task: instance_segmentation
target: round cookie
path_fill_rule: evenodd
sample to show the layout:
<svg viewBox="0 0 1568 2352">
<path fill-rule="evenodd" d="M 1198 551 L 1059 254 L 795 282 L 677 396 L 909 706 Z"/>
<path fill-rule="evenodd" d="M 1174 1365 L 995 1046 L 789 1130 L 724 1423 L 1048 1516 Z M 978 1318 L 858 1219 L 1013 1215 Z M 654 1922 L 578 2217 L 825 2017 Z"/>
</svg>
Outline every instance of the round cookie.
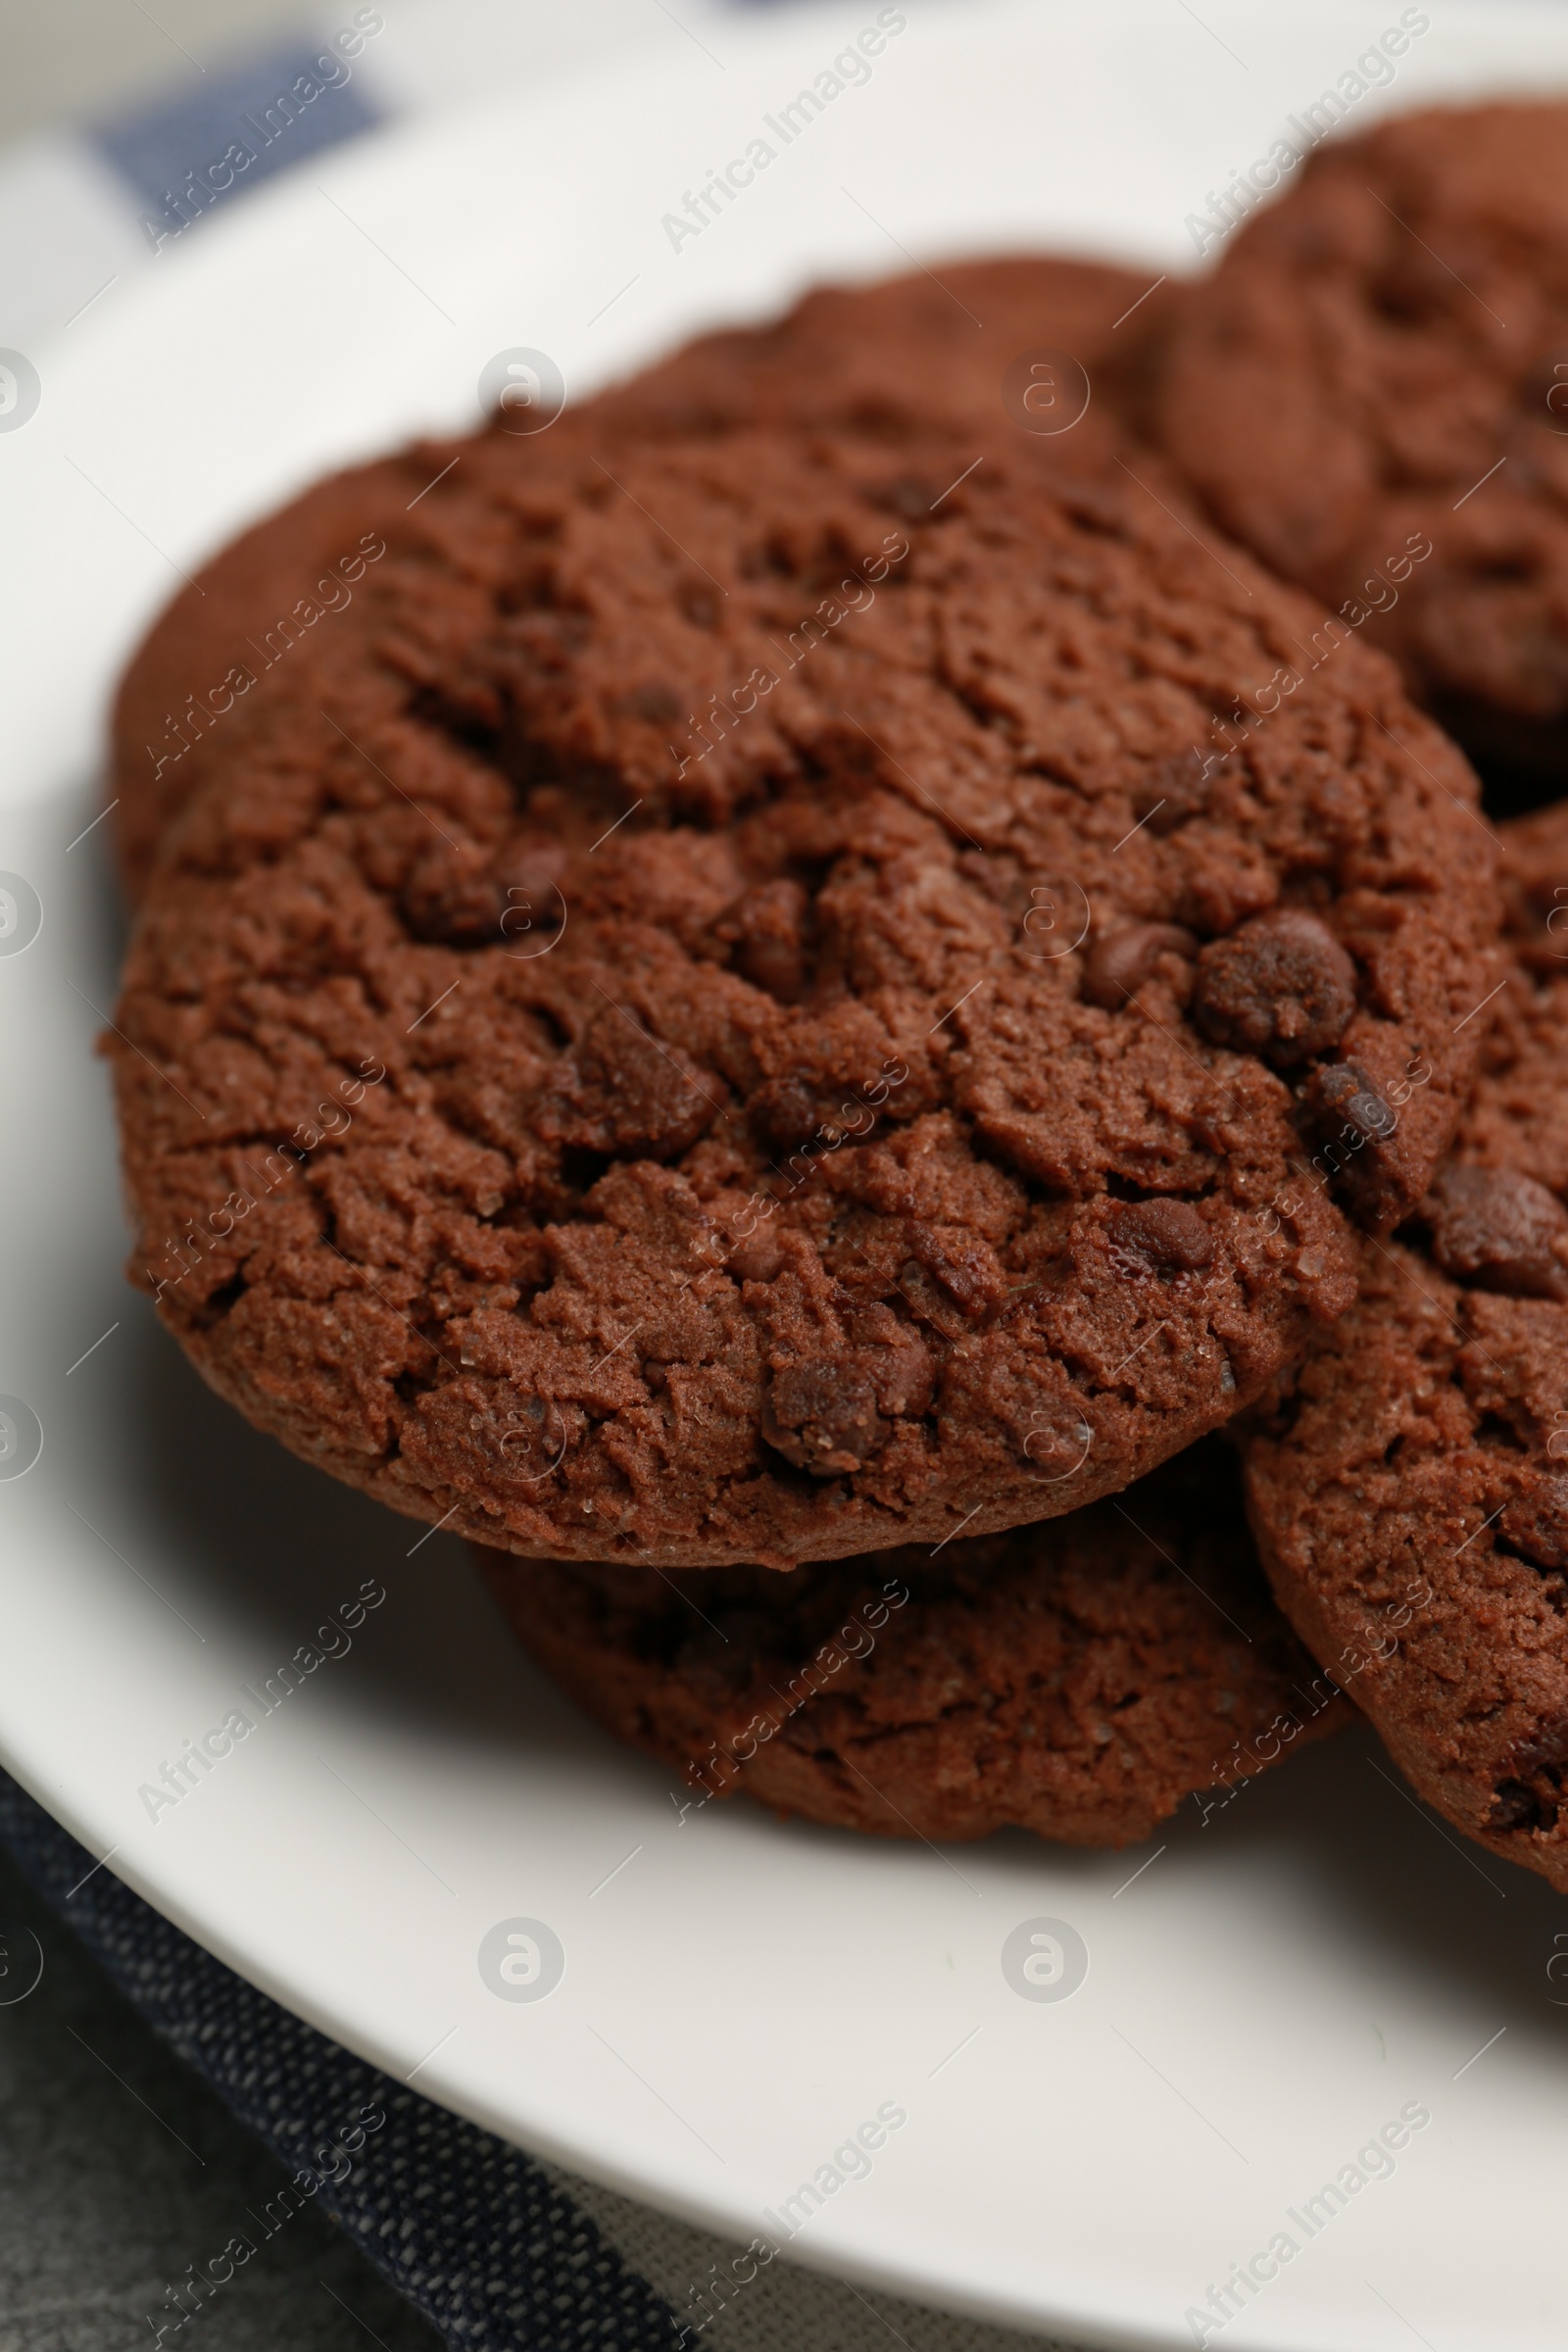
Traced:
<svg viewBox="0 0 1568 2352">
<path fill-rule="evenodd" d="M 1568 804 L 1504 829 L 1514 955 L 1471 1111 L 1420 1219 L 1396 1242 L 1368 1246 L 1358 1300 L 1331 1337 L 1316 1342 L 1292 1396 L 1248 1448 L 1249 1505 L 1279 1601 L 1318 1659 L 1354 1695 L 1418 1791 L 1471 1838 L 1568 1889 L 1568 943 L 1547 927 L 1568 902 Z"/>
<path fill-rule="evenodd" d="M 387 551 L 438 565 L 467 520 L 482 528 L 489 500 L 536 479 L 552 481 L 589 450 L 612 463 L 609 442 L 719 434 L 762 422 L 817 418 L 891 438 L 933 419 L 994 435 L 1010 431 L 1002 386 L 1011 363 L 1043 350 L 1069 355 L 1093 381 L 1091 411 L 1068 430 L 1103 441 L 1122 394 L 1138 381 L 1171 298 L 1141 275 L 1101 264 L 1023 256 L 943 266 L 940 282 L 925 271 L 871 286 L 815 289 L 776 322 L 708 335 L 565 415 L 544 434 L 515 434 L 495 421 L 481 434 L 445 442 L 427 441 L 317 484 L 222 548 L 162 612 L 124 672 L 112 720 L 112 792 L 121 870 L 131 895 L 140 895 L 163 826 L 219 759 L 238 705 L 301 683 L 319 643 L 356 605 L 358 629 L 378 604 Z M 1048 398 L 1067 416 L 1067 385 L 1052 379 Z M 1055 421 L 1049 405 L 1035 420 Z"/>
<path fill-rule="evenodd" d="M 1119 1846 L 1145 1838 L 1190 1795 L 1235 1788 L 1349 1713 L 1275 1611 L 1245 1527 L 1234 1453 L 1211 1438 L 1116 1498 L 1008 1536 L 959 1540 L 935 1554 L 915 1545 L 779 1578 L 743 1567 L 675 1580 L 645 1569 L 528 1561 L 479 1550 L 492 1592 L 529 1653 L 608 1731 L 680 1770 L 698 1804 L 742 1790 L 782 1813 L 851 1830 L 946 1841 L 980 1838 L 1010 1825 L 1073 1844 Z"/>
<path fill-rule="evenodd" d="M 1414 113 L 1314 150 L 1278 199 L 1236 232 L 1214 272 L 1177 307 L 1150 425 L 1225 528 L 1280 573 L 1314 591 L 1352 628 L 1399 661 L 1412 687 L 1518 806 L 1522 789 L 1557 791 L 1568 744 L 1568 105 L 1510 103 Z M 1332 630 L 1307 642 L 1307 659 L 1332 659 Z"/>
<path fill-rule="evenodd" d="M 521 1553 L 691 1565 L 829 1558 L 1054 1515 L 1127 1484 L 1260 1395 L 1351 1294 L 1347 1202 L 1377 1223 L 1423 1196 L 1470 1077 L 1494 909 L 1469 771 L 1359 646 L 1250 728 L 1238 720 L 1306 611 L 1238 556 L 1223 563 L 1132 475 L 992 452 L 971 471 L 962 438 L 770 432 L 621 450 L 466 514 L 441 564 L 388 556 L 374 637 L 321 629 L 308 682 L 236 714 L 213 774 L 172 826 L 130 949 L 113 1058 L 140 1279 L 210 1382 L 293 1448 L 396 1506 Z"/>
</svg>

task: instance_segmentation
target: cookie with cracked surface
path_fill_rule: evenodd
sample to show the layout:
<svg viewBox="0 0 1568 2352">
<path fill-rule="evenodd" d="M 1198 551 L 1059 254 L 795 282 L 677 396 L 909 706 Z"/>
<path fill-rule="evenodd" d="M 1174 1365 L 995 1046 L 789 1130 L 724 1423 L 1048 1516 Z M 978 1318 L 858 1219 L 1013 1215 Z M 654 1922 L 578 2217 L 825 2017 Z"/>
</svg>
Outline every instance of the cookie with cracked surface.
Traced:
<svg viewBox="0 0 1568 2352">
<path fill-rule="evenodd" d="M 1113 1500 L 1009 1535 L 958 1540 L 936 1554 L 916 1545 L 778 1577 L 744 1567 L 669 1579 L 643 1568 L 530 1561 L 478 1551 L 493 1593 L 529 1653 L 607 1730 L 681 1771 L 698 1803 L 741 1790 L 781 1813 L 864 1832 L 941 1840 L 978 1838 L 1009 1825 L 1074 1844 L 1117 1847 L 1146 1838 L 1191 1794 L 1240 1784 L 1348 1717 L 1349 1709 L 1275 1610 L 1245 1526 L 1234 1452 L 1211 1438 Z"/>
<path fill-rule="evenodd" d="M 944 266 L 941 285 L 925 272 L 866 286 L 816 288 L 777 321 L 708 335 L 573 410 L 544 435 L 516 435 L 499 426 L 453 442 L 426 442 L 318 483 L 220 550 L 159 617 L 123 673 L 113 717 L 112 792 L 121 872 L 133 895 L 143 888 L 163 826 L 223 753 L 233 714 L 243 704 L 302 685 L 323 633 L 334 634 L 352 608 L 361 633 L 380 602 L 387 549 L 441 570 L 468 528 L 485 531 L 490 499 L 557 479 L 562 462 L 589 450 L 613 466 L 612 443 L 725 434 L 758 423 L 816 418 L 890 439 L 936 419 L 991 437 L 1013 432 L 1001 391 L 1008 363 L 1044 347 L 1075 357 L 1093 382 L 1092 410 L 1071 431 L 1103 442 L 1122 395 L 1140 380 L 1171 297 L 1142 275 L 1098 263 L 1021 256 Z"/>
<path fill-rule="evenodd" d="M 376 638 L 321 634 L 308 696 L 281 693 L 235 721 L 220 765 L 172 825 L 129 953 L 114 1058 L 140 1278 L 208 1378 L 264 1428 L 392 1504 L 524 1554 L 788 1565 L 1051 1516 L 1126 1485 L 1255 1397 L 1351 1295 L 1349 1208 L 1385 1220 L 1424 1195 L 1469 1076 L 1494 909 L 1463 762 L 1360 648 L 1247 735 L 1217 717 L 1271 665 L 1304 609 L 1239 557 L 1226 568 L 1128 474 L 996 456 L 954 489 L 956 439 L 775 431 L 623 451 L 615 482 L 590 458 L 466 526 L 438 597 L 427 561 L 388 559 Z M 1301 1166 L 1327 1121 L 1318 1182 Z"/>
<path fill-rule="evenodd" d="M 1329 1340 L 1315 1343 L 1290 1398 L 1250 1445 L 1248 1478 L 1252 1517 L 1280 1602 L 1315 1654 L 1357 1699 L 1419 1792 L 1473 1838 L 1568 1889 L 1568 960 L 1550 925 L 1568 881 L 1568 806 L 1505 828 L 1504 867 L 1515 957 L 1494 1020 L 1474 1104 L 1421 1216 L 1394 1243 L 1369 1249 L 1358 1300 Z"/>
<path fill-rule="evenodd" d="M 1568 749 L 1568 105 L 1501 103 L 1409 114 L 1313 151 L 1281 197 L 1238 230 L 1215 270 L 1176 308 L 1149 424 L 1228 531 L 1399 661 L 1413 689 L 1508 792 L 1555 790 Z M 1331 638 L 1306 645 L 1308 659 L 1331 659 Z"/>
</svg>

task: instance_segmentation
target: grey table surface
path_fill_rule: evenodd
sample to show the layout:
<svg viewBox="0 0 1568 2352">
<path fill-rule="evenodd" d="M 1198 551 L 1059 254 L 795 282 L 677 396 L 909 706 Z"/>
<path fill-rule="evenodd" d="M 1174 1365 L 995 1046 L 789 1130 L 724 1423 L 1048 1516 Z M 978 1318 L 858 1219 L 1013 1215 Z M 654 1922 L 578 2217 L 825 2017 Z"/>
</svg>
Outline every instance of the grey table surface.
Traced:
<svg viewBox="0 0 1568 2352">
<path fill-rule="evenodd" d="M 121 2352 L 155 2341 L 159 2320 L 171 2323 L 170 2341 L 201 2345 L 203 2352 L 348 2352 L 377 2341 L 389 2352 L 435 2352 L 439 2339 L 316 2207 L 298 2210 L 176 2336 L 167 2290 L 215 2246 L 245 2230 L 289 2178 L 188 2068 L 168 2049 L 0 1853 L 0 1938 L 30 1952 L 17 1931 L 29 1930 L 43 1946 L 43 1976 L 26 1998 L 0 2007 L 0 2352 Z"/>
</svg>

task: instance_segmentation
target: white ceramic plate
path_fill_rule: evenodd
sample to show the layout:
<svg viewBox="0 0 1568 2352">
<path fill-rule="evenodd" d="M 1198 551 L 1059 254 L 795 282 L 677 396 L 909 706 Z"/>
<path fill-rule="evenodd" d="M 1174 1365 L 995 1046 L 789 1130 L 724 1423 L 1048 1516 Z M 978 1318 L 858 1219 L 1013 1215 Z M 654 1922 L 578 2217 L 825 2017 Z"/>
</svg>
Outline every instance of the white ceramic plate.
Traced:
<svg viewBox="0 0 1568 2352">
<path fill-rule="evenodd" d="M 916 9 L 877 61 L 703 236 L 672 250 L 661 219 L 877 15 L 864 6 L 710 29 L 682 64 L 601 72 L 365 145 L 252 199 L 37 353 L 42 405 L 0 444 L 2 709 L 0 863 L 38 893 L 41 934 L 0 960 L 1 1386 L 42 1424 L 41 1458 L 0 1486 L 0 1758 L 91 1850 L 209 1948 L 337 2038 L 498 2132 L 743 2241 L 889 2102 L 907 2119 L 790 2242 L 793 2258 L 912 2296 L 1110 2345 L 1189 2344 L 1209 2288 L 1286 2230 L 1300 2249 L 1222 2330 L 1226 2347 L 1557 2351 L 1568 2324 L 1560 2230 L 1568 2180 L 1568 2024 L 1549 1969 L 1568 1917 L 1541 1884 L 1457 1844 L 1390 1782 L 1368 1734 L 1297 1760 L 1201 1824 L 1195 1806 L 1153 1851 L 1081 1856 L 1009 1835 L 973 1850 L 859 1842 L 731 1806 L 679 1814 L 668 1777 L 589 1730 L 514 1653 L 459 1549 L 335 1488 L 253 1434 L 205 1392 L 122 1280 L 113 1137 L 92 1037 L 111 999 L 119 924 L 91 820 L 104 700 L 119 661 L 181 568 L 311 473 L 418 427 L 472 417 L 481 368 L 506 347 L 543 347 L 578 391 L 706 321 L 769 310 L 811 278 L 1050 239 L 1168 270 L 1192 260 L 1184 219 L 1398 18 L 1396 3 L 1291 18 L 1248 4 Z M 1401 63 L 1393 95 L 1568 79 L 1568 21 L 1545 9 L 1444 4 Z M 138 1789 L 268 1679 L 368 1579 L 387 1595 L 329 1661 L 182 1797 L 151 1819 Z M 1040 1916 L 1067 1920 L 1088 1945 L 1088 1981 L 1059 2003 L 1018 1998 L 1000 1965 L 1008 1934 Z M 545 1922 L 564 1949 L 564 1978 L 542 2001 L 498 1999 L 479 1973 L 488 1932 L 518 1917 Z M 1288 2217 L 1412 2105 L 1431 2120 L 1313 2235 Z"/>
</svg>

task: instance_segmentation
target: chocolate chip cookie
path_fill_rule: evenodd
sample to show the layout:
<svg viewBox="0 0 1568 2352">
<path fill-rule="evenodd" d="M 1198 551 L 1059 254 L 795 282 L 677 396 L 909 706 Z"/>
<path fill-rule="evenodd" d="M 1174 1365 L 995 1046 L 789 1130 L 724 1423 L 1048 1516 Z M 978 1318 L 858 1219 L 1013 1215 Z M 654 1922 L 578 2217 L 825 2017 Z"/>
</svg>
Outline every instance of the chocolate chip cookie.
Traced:
<svg viewBox="0 0 1568 2352">
<path fill-rule="evenodd" d="M 1211 1438 L 1117 1497 L 1037 1527 L 943 1547 L 908 1546 L 782 1578 L 740 1568 L 667 1579 L 644 1568 L 526 1562 L 493 1550 L 478 1554 L 496 1598 L 530 1653 L 607 1729 L 679 1770 L 686 1785 L 681 1813 L 740 1789 L 780 1812 L 854 1830 L 941 1840 L 976 1838 L 1012 1824 L 1072 1844 L 1118 1846 L 1146 1838 L 1191 1794 L 1239 1785 L 1345 1719 L 1349 1710 L 1275 1611 L 1245 1527 L 1234 1452 Z"/>
<path fill-rule="evenodd" d="M 371 628 L 348 612 L 317 632 L 311 666 L 233 717 L 206 778 L 166 833 L 111 1036 L 140 1280 L 212 1384 L 295 1449 L 394 1505 L 521 1554 L 686 1565 L 820 1560 L 1052 1516 L 1126 1485 L 1260 1395 L 1353 1290 L 1348 1212 L 1379 1225 L 1423 1198 L 1469 1081 L 1495 909 L 1468 769 L 1360 645 L 1258 713 L 1307 608 L 1236 554 L 1219 555 L 1134 466 L 973 447 L 960 433 L 773 429 L 589 454 L 454 514 L 440 562 L 388 552 Z"/>
<path fill-rule="evenodd" d="M 1296 660 L 1333 660 L 1333 644 L 1351 631 L 1398 659 L 1412 687 L 1512 799 L 1558 790 L 1568 744 L 1568 105 L 1511 103 L 1412 113 L 1311 152 L 1280 198 L 1236 231 L 1215 271 L 1175 310 L 1151 425 L 1223 525 L 1280 573 L 1321 596 L 1338 617 L 1306 638 Z"/>
<path fill-rule="evenodd" d="M 1095 263 L 1022 256 L 950 266 L 871 286 L 815 289 L 777 322 L 708 335 L 565 415 L 545 434 L 514 434 L 502 418 L 480 435 L 426 443 L 318 484 L 220 551 L 161 615 L 125 671 L 114 710 L 112 787 L 121 869 L 132 896 L 141 892 L 162 826 L 224 751 L 235 711 L 281 689 L 303 691 L 301 675 L 352 607 L 360 633 L 379 602 L 387 550 L 439 568 L 467 526 L 483 533 L 493 499 L 522 494 L 531 480 L 556 485 L 586 449 L 612 463 L 609 442 L 719 435 L 760 423 L 818 419 L 890 439 L 933 419 L 993 437 L 1026 429 L 1104 440 L 1120 401 L 1142 379 L 1171 296 L 1145 276 Z M 1004 381 L 1015 363 L 1036 364 L 1038 379 L 1014 395 Z M 1071 423 L 1074 368 L 1082 372 L 1092 405 Z"/>
<path fill-rule="evenodd" d="M 1568 943 L 1552 927 L 1568 899 L 1568 805 L 1504 829 L 1513 956 L 1487 1044 L 1484 1071 L 1453 1154 L 1419 1215 L 1396 1241 L 1367 1246 L 1359 1299 L 1329 1339 L 1316 1341 L 1292 1396 L 1249 1446 L 1248 1484 L 1254 1526 L 1281 1603 L 1310 1648 L 1365 1710 L 1420 1794 L 1477 1840 L 1568 1889 Z"/>
</svg>

